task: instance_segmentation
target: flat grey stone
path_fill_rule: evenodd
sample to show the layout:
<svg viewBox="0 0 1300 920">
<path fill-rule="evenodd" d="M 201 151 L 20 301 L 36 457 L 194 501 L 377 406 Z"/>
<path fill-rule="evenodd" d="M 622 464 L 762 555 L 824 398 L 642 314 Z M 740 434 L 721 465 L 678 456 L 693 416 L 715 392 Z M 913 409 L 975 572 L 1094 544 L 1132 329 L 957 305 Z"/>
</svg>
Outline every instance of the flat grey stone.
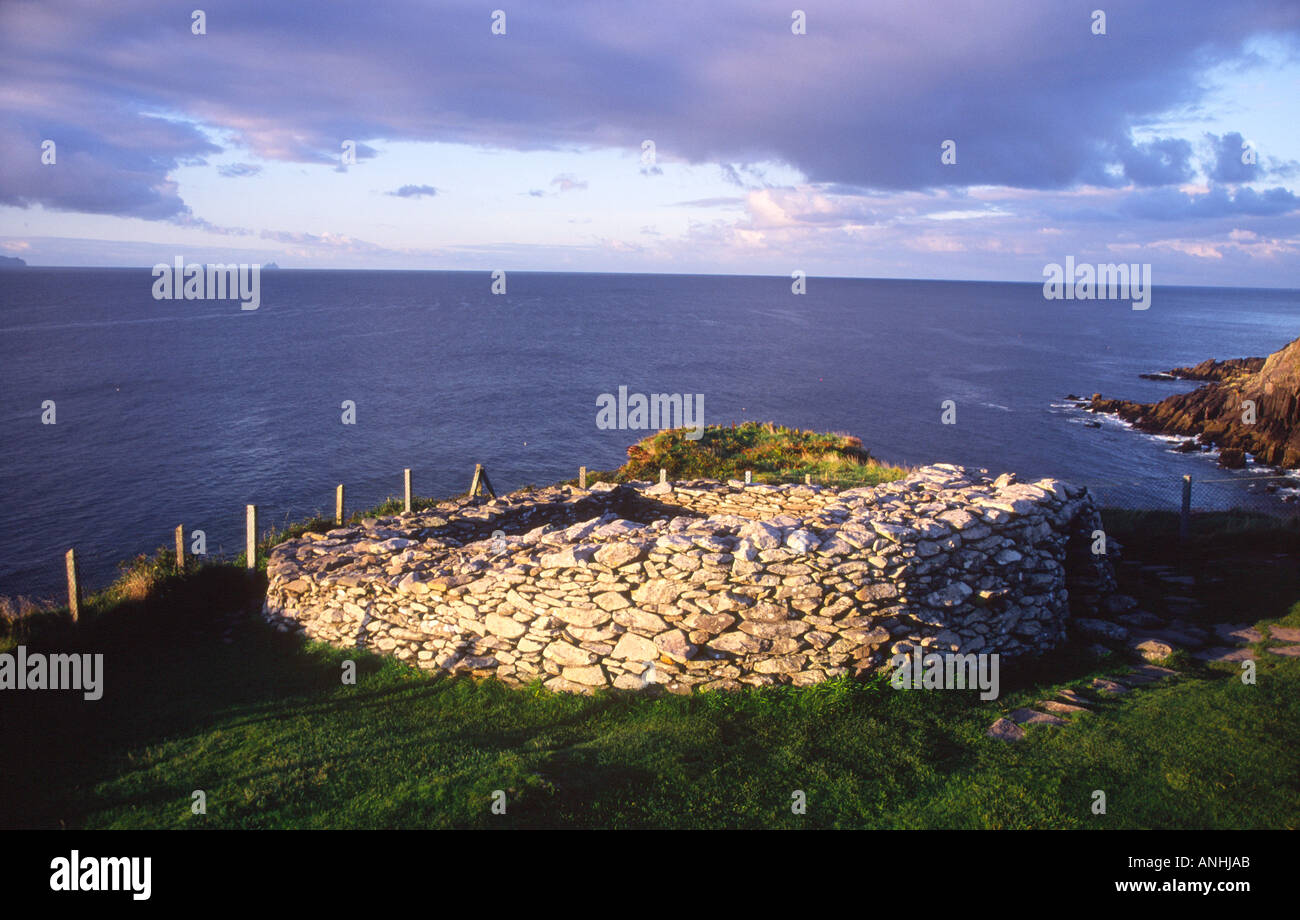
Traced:
<svg viewBox="0 0 1300 920">
<path fill-rule="evenodd" d="M 1210 663 L 1221 663 L 1238 662 L 1244 660 L 1254 660 L 1258 657 L 1252 649 L 1239 647 L 1237 648 L 1216 647 L 1198 650 L 1192 654 L 1194 658 Z"/>
<path fill-rule="evenodd" d="M 988 737 L 1007 742 L 1017 742 L 1023 740 L 1025 736 L 1024 729 L 1015 723 L 1005 718 L 1000 718 L 990 727 L 986 733 Z"/>
<path fill-rule="evenodd" d="M 1167 642 L 1153 638 L 1137 638 L 1129 645 L 1132 650 L 1149 661 L 1161 660 L 1173 654 L 1175 647 Z"/>
<path fill-rule="evenodd" d="M 1086 712 L 1090 711 L 1085 707 L 1055 700 L 1041 700 L 1036 705 L 1053 713 L 1065 713 Z"/>
<path fill-rule="evenodd" d="M 1021 708 L 1010 713 L 1010 718 L 1018 724 L 1041 724 L 1062 725 L 1067 724 L 1065 720 L 1056 716 L 1026 708 Z"/>
<path fill-rule="evenodd" d="M 1239 644 L 1247 644 L 1262 641 L 1264 637 L 1258 629 L 1248 624 L 1218 624 L 1213 628 L 1216 635 L 1225 642 L 1233 642 Z"/>
<path fill-rule="evenodd" d="M 1124 675 L 1118 679 L 1130 685 L 1139 685 L 1149 683 L 1176 675 L 1178 671 L 1153 665 L 1143 665 Z"/>
</svg>

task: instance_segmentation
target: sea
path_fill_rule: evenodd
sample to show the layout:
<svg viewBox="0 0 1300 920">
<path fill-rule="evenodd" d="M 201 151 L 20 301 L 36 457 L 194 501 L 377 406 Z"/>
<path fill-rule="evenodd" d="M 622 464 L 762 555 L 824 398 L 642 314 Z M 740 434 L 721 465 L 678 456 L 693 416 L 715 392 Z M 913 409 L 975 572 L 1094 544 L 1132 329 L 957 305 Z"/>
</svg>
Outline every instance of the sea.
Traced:
<svg viewBox="0 0 1300 920">
<path fill-rule="evenodd" d="M 1250 502 L 1294 508 L 1294 479 L 1264 493 L 1261 466 L 1234 473 L 1218 469 L 1212 453 L 1176 453 L 1173 443 L 1082 412 L 1065 397 L 1094 393 L 1151 402 L 1197 385 L 1138 376 L 1210 359 L 1267 355 L 1300 336 L 1300 291 L 1156 286 L 1146 311 L 1123 300 L 1046 301 L 1041 284 L 811 278 L 797 295 L 789 277 L 543 273 L 508 273 L 502 294 L 488 272 L 263 270 L 259 308 L 245 311 L 237 300 L 157 300 L 150 269 L 30 268 L 0 273 L 0 595 L 57 599 L 63 589 L 65 550 L 76 547 L 87 590 L 109 583 L 120 561 L 170 544 L 175 526 L 204 531 L 209 553 L 232 556 L 242 549 L 245 504 L 256 504 L 264 528 L 333 510 L 336 484 L 345 484 L 348 508 L 364 508 L 401 494 L 403 469 L 411 468 L 416 495 L 464 493 L 479 462 L 499 492 L 576 476 L 578 468 L 613 469 L 626 460 L 626 448 L 650 432 L 597 426 L 603 394 L 683 394 L 701 399 L 705 425 L 753 420 L 856 435 L 881 460 L 908 465 L 945 462 L 1088 484 L 1103 499 L 1124 506 L 1177 509 L 1184 475 L 1193 476 L 1196 507 L 1231 507 Z"/>
</svg>

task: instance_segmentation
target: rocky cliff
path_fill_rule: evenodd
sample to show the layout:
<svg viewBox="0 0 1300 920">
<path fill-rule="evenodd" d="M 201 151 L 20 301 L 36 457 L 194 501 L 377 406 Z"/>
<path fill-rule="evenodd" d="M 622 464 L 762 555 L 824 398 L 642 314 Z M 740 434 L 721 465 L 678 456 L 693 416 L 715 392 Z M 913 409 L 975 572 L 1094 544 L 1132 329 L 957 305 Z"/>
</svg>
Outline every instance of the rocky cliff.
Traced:
<svg viewBox="0 0 1300 920">
<path fill-rule="evenodd" d="M 1149 405 L 1094 394 L 1088 406 L 1092 411 L 1114 413 L 1143 431 L 1194 438 L 1221 449 L 1221 463 L 1226 466 L 1244 466 L 1244 453 L 1253 454 L 1262 463 L 1285 468 L 1300 468 L 1300 338 L 1266 358 L 1234 359 L 1220 362 L 1210 361 L 1169 372 L 1169 376 L 1211 381 L 1199 388 Z M 1253 403 L 1253 415 L 1247 403 Z"/>
</svg>

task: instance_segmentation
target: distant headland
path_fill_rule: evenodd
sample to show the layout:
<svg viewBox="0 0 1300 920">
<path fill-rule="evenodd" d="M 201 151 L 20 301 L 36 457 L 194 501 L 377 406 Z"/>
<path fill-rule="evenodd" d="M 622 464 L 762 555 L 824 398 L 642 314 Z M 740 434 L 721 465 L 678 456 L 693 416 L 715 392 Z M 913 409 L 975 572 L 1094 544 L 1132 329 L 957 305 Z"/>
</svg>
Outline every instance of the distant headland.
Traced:
<svg viewBox="0 0 1300 920">
<path fill-rule="evenodd" d="M 1176 368 L 1165 373 L 1141 375 L 1150 379 L 1206 380 L 1205 385 L 1186 393 L 1176 394 L 1151 405 L 1093 395 L 1088 404 L 1089 411 L 1113 414 L 1149 433 L 1198 438 L 1202 444 L 1220 448 L 1220 464 L 1226 467 L 1244 467 L 1246 453 L 1268 465 L 1290 469 L 1300 468 L 1300 338 L 1265 358 L 1245 358 L 1220 361 L 1208 360 L 1189 368 Z"/>
</svg>

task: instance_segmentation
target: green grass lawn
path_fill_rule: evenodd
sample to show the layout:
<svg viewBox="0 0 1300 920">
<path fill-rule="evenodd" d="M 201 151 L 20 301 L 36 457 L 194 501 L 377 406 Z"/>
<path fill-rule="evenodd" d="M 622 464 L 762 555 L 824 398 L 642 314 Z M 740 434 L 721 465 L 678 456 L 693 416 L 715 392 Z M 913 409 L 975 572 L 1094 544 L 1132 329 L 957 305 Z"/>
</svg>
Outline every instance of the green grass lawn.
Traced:
<svg viewBox="0 0 1300 920">
<path fill-rule="evenodd" d="M 295 641 L 248 618 L 225 645 L 215 620 L 228 572 L 193 575 L 173 593 L 172 605 L 190 595 L 183 611 L 135 611 L 85 637 L 86 649 L 105 653 L 105 698 L 92 704 L 71 693 L 27 693 L 7 701 L 0 719 L 0 822 L 3 826 L 176 827 L 1001 827 L 1296 827 L 1300 822 L 1296 761 L 1300 743 L 1300 663 L 1264 654 L 1256 686 L 1243 685 L 1231 667 L 1191 670 L 1165 684 L 1102 702 L 1067 727 L 1031 727 L 1028 740 L 1013 746 L 984 737 L 998 713 L 1041 699 L 1047 687 L 1077 686 L 1109 668 L 1065 651 L 1025 672 L 1003 668 L 1003 697 L 982 704 L 973 693 L 893 690 L 884 682 L 649 699 L 612 693 L 589 698 L 425 675 L 394 661 Z M 356 686 L 340 684 L 341 662 L 351 657 L 360 665 Z M 1091 814 L 1092 792 L 1106 791 L 1108 814 Z M 208 814 L 191 814 L 191 793 L 206 792 Z M 807 794 L 807 814 L 790 812 L 795 789 Z M 506 791 L 506 814 L 490 812 L 494 790 Z M 1286 621 L 1300 625 L 1300 604 Z"/>
<path fill-rule="evenodd" d="M 654 698 L 609 692 L 590 698 L 428 675 L 393 660 L 299 641 L 268 629 L 255 614 L 266 582 L 231 565 L 211 564 L 179 575 L 165 555 L 132 563 L 118 584 L 96 596 L 78 628 L 62 625 L 56 611 L 8 626 L 0 651 L 24 641 L 37 648 L 105 654 L 104 697 L 92 703 L 71 692 L 6 692 L 0 699 L 0 827 L 616 827 L 1297 828 L 1300 818 L 1300 662 L 1262 653 L 1255 685 L 1243 685 L 1237 668 L 1177 660 L 1180 676 L 1119 698 L 1096 700 L 1067 727 L 1029 726 L 1027 740 L 1014 745 L 986 738 L 987 727 L 1002 714 L 1067 686 L 1086 691 L 1090 676 L 1123 670 L 1123 663 L 1067 648 L 1031 664 L 1003 663 L 1001 698 L 982 703 L 975 692 L 896 691 L 883 681 Z M 1106 514 L 1108 532 L 1125 544 L 1128 558 L 1178 565 L 1196 575 L 1204 622 L 1277 621 L 1300 627 L 1300 530 L 1274 521 L 1226 515 L 1200 517 L 1190 543 L 1179 550 L 1173 516 Z M 342 664 L 348 658 L 359 664 L 356 686 L 341 684 Z M 193 791 L 207 794 L 207 815 L 191 813 Z M 1092 814 L 1094 790 L 1106 793 L 1107 814 Z M 795 790 L 806 795 L 806 815 L 790 810 Z M 491 811 L 495 790 L 506 793 L 506 814 Z M 230 613 L 243 609 L 227 642 Z"/>
</svg>

